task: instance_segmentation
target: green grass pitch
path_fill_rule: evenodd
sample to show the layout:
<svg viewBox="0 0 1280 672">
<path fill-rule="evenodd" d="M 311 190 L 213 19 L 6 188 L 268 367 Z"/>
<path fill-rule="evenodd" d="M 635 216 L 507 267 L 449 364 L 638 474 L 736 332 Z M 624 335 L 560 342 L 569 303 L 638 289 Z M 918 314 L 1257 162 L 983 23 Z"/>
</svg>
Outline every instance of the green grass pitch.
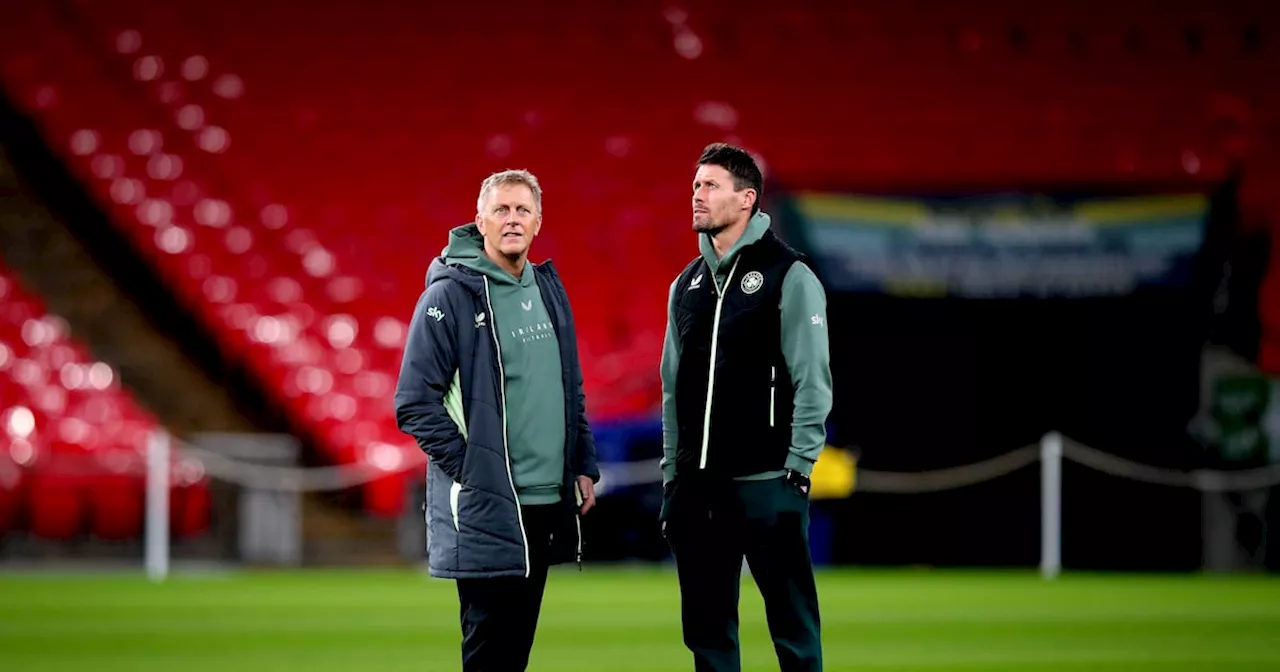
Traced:
<svg viewBox="0 0 1280 672">
<path fill-rule="evenodd" d="M 138 575 L 0 574 L 0 671 L 43 671 L 217 672 L 379 670 L 447 671 L 459 669 L 457 603 L 453 583 L 412 571 L 267 571 L 175 576 L 162 585 L 151 585 Z M 1280 582 L 1277 578 L 1069 574 L 1049 583 L 1030 573 L 905 570 L 824 571 L 819 578 L 827 670 L 1090 670 L 1280 670 Z M 530 670 L 691 670 L 690 658 L 681 644 L 676 583 L 671 569 L 610 569 L 588 566 L 584 572 L 557 569 L 550 579 Z M 744 670 L 777 670 L 757 591 L 745 576 L 741 609 Z"/>
</svg>

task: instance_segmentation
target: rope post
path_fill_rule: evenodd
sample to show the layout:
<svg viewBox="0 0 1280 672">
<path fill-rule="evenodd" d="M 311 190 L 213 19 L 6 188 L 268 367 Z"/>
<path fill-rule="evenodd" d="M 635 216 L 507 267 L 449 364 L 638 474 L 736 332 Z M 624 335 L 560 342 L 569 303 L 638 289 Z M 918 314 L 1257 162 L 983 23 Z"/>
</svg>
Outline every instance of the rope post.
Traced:
<svg viewBox="0 0 1280 672">
<path fill-rule="evenodd" d="M 156 429 L 148 435 L 146 466 L 145 563 L 147 577 L 154 582 L 162 581 L 167 577 L 169 566 L 169 481 L 170 443 L 168 434 L 163 429 Z"/>
<path fill-rule="evenodd" d="M 1063 448 L 1063 438 L 1058 432 L 1050 432 L 1042 438 L 1040 446 L 1042 484 L 1041 488 L 1042 500 L 1041 504 L 1042 522 L 1041 574 L 1043 578 L 1052 580 L 1057 577 L 1061 570 L 1061 464 Z"/>
</svg>

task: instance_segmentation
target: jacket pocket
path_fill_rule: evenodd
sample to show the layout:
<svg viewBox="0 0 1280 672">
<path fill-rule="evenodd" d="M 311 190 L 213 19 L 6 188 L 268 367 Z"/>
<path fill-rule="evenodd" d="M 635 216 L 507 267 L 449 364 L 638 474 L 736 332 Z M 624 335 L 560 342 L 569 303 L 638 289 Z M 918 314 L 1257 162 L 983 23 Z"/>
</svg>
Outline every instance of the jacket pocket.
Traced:
<svg viewBox="0 0 1280 672">
<path fill-rule="evenodd" d="M 450 487 L 449 494 L 449 503 L 452 520 L 455 531 L 460 531 L 459 518 L 459 499 L 462 488 L 461 484 L 457 482 L 453 482 Z"/>
<path fill-rule="evenodd" d="M 672 500 L 674 496 L 677 485 L 677 483 L 673 480 L 664 484 L 659 514 L 659 521 L 665 523 L 670 516 Z M 665 533 L 665 524 L 662 529 Z"/>
<path fill-rule="evenodd" d="M 460 487 L 436 462 L 428 465 L 427 482 L 427 510 L 426 514 L 428 560 L 433 569 L 447 571 L 455 571 L 459 568 L 458 557 L 460 539 L 463 535 L 458 529 L 460 525 L 460 515 L 455 525 L 454 512 L 462 513 L 460 504 L 467 504 L 457 497 Z M 474 494 L 468 489 L 465 493 L 468 499 Z"/>
</svg>

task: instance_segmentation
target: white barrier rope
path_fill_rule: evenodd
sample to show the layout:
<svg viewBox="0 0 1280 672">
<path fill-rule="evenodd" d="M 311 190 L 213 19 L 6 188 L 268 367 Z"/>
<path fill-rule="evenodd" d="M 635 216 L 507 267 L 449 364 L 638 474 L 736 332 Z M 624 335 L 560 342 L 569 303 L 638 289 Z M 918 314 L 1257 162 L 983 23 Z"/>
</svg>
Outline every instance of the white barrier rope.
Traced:
<svg viewBox="0 0 1280 672">
<path fill-rule="evenodd" d="M 1063 457 L 1100 472 L 1126 479 L 1172 487 L 1180 487 L 1212 492 L 1236 492 L 1269 488 L 1280 484 L 1280 464 L 1239 471 L 1205 470 L 1183 471 L 1151 466 L 1118 457 L 1064 438 Z"/>
<path fill-rule="evenodd" d="M 884 493 L 913 494 L 950 490 L 996 479 L 1035 463 L 1040 459 L 1038 446 L 1031 445 L 980 462 L 943 469 L 920 472 L 887 472 L 858 469 L 856 489 L 868 492 Z"/>
<path fill-rule="evenodd" d="M 219 453 L 173 438 L 175 453 L 181 469 L 199 476 L 179 481 L 197 480 L 204 475 L 250 489 L 284 492 L 335 491 L 359 486 L 389 475 L 415 470 L 426 462 L 426 455 L 417 450 L 404 450 L 384 444 L 381 458 L 371 450 L 369 459 L 361 463 L 309 468 L 259 464 L 233 459 Z M 1213 492 L 1235 492 L 1264 489 L 1280 485 L 1280 464 L 1245 470 L 1202 470 L 1184 471 L 1153 466 L 1118 457 L 1064 438 L 1062 457 L 1099 472 L 1134 481 Z M 918 494 L 962 488 L 999 478 L 1041 461 L 1040 446 L 1031 444 L 977 463 L 921 472 L 892 472 L 857 469 L 857 491 L 896 494 Z M 601 495 L 620 488 L 661 482 L 660 459 L 642 461 L 601 464 L 601 479 L 596 492 Z M 108 460 L 86 458 L 93 463 L 72 469 L 65 461 L 52 468 L 56 471 L 86 475 L 105 472 L 141 475 L 145 472 L 144 460 L 122 464 L 109 464 Z M 0 460 L 0 488 L 15 475 L 12 470 Z"/>
<path fill-rule="evenodd" d="M 999 478 L 1038 461 L 1038 447 L 1032 445 L 977 463 L 928 472 L 884 472 L 859 469 L 857 474 L 858 490 L 888 493 L 922 493 L 957 488 Z M 623 487 L 651 484 L 660 481 L 660 459 L 601 465 L 601 478 L 597 486 L 597 495 Z"/>
<path fill-rule="evenodd" d="M 335 491 L 359 486 L 387 476 L 409 471 L 426 463 L 426 455 L 419 450 L 403 451 L 385 444 L 382 457 L 374 456 L 365 462 L 309 468 L 264 464 L 234 459 L 215 451 L 200 447 L 170 436 L 171 460 L 176 476 L 175 485 L 189 485 L 208 476 L 233 485 L 256 490 L 293 493 Z M 111 453 L 59 456 L 46 465 L 33 467 L 42 473 L 67 477 L 90 477 L 103 474 L 146 476 L 146 455 L 115 452 Z M 0 456 L 0 488 L 15 487 L 21 475 L 22 467 Z"/>
<path fill-rule="evenodd" d="M 1050 433 L 1037 445 L 1027 446 L 975 463 L 925 472 L 887 472 L 861 469 L 857 475 L 857 489 L 867 492 L 913 494 L 956 489 L 996 479 L 1038 462 L 1041 466 L 1041 576 L 1051 580 L 1062 571 L 1061 464 L 1064 458 L 1103 473 L 1136 481 L 1215 492 L 1255 491 L 1280 485 L 1280 464 L 1256 469 L 1229 471 L 1200 470 L 1182 471 L 1148 465 L 1111 455 Z M 168 568 L 167 497 L 172 452 L 182 453 L 177 462 L 180 485 L 192 482 L 191 475 L 212 476 L 255 490 L 296 492 L 345 489 L 422 466 L 426 459 L 422 452 L 374 442 L 365 447 L 360 464 L 304 469 L 244 462 L 177 440 L 178 451 L 171 451 L 171 438 L 161 431 L 151 436 L 147 477 L 146 569 L 153 580 L 163 580 Z M 658 483 L 661 479 L 660 459 L 602 466 L 597 492 L 601 496 L 617 488 Z M 110 472 L 137 471 L 137 461 L 126 458 L 127 462 L 110 464 Z M 94 459 L 101 472 L 112 460 Z M 8 473 L 0 468 L 0 478 Z"/>
<path fill-rule="evenodd" d="M 1100 472 L 1132 480 L 1174 487 L 1192 488 L 1203 491 L 1228 492 L 1262 489 L 1280 485 L 1280 464 L 1250 470 L 1230 471 L 1199 470 L 1187 472 L 1147 465 L 1111 455 L 1064 439 L 1063 457 Z M 916 494 L 957 489 L 1000 478 L 1041 461 L 1040 444 L 1032 444 L 979 462 L 942 469 L 916 472 L 892 472 L 858 469 L 856 491 L 895 494 Z M 602 478 L 597 487 L 598 492 L 661 481 L 659 459 L 602 466 Z"/>
<path fill-rule="evenodd" d="M 306 468 L 255 464 L 237 461 L 210 450 L 179 441 L 178 451 L 186 456 L 200 461 L 207 473 L 221 480 L 252 489 L 292 492 L 336 491 L 358 486 L 393 474 L 412 470 L 426 462 L 426 455 L 420 451 L 400 451 L 388 445 L 388 450 L 396 451 L 397 456 L 409 455 L 408 459 L 394 458 L 401 463 L 395 468 L 388 469 L 365 463 Z"/>
</svg>

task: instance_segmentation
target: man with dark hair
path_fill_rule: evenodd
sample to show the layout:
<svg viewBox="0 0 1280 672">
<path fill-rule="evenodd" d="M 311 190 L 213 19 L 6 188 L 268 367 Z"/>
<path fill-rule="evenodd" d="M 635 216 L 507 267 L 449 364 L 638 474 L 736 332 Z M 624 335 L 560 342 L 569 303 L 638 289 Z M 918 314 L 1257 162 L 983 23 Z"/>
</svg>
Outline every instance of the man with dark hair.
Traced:
<svg viewBox="0 0 1280 672">
<path fill-rule="evenodd" d="M 712 144 L 700 156 L 693 183 L 693 230 L 698 233 L 700 253 L 671 284 L 661 375 L 663 389 L 662 530 L 675 556 L 682 601 L 683 636 L 698 671 L 737 672 L 741 667 L 738 634 L 738 604 L 741 567 L 744 556 L 764 600 L 768 625 L 782 672 L 822 670 L 819 607 L 808 542 L 809 475 L 825 443 L 825 423 L 832 401 L 824 288 L 800 255 L 773 235 L 769 216 L 759 209 L 763 175 L 749 153 L 730 145 Z"/>
<path fill-rule="evenodd" d="M 542 225 L 542 190 L 536 178 L 528 171 L 514 170 L 493 174 L 480 185 L 475 222 L 451 230 L 446 248 L 428 267 L 426 285 L 413 314 L 394 400 L 399 428 L 414 438 L 429 457 L 426 484 L 429 571 L 432 576 L 455 579 L 460 603 L 462 669 L 466 672 L 523 671 L 528 664 L 550 566 L 582 558 L 581 517 L 595 505 L 594 485 L 599 479 L 593 436 L 587 420 L 574 321 L 565 288 L 550 261 L 535 265 L 527 257 Z"/>
</svg>

